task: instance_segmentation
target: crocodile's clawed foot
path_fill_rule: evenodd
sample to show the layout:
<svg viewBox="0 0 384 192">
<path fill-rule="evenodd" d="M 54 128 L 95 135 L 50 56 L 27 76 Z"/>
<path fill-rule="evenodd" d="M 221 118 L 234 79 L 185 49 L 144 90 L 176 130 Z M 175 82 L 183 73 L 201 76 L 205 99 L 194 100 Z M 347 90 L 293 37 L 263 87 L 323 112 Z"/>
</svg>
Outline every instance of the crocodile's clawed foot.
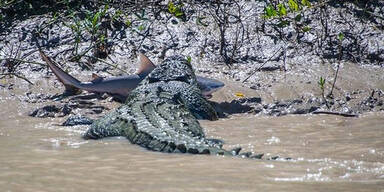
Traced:
<svg viewBox="0 0 384 192">
<path fill-rule="evenodd" d="M 239 155 L 239 152 L 243 149 L 241 147 L 237 147 L 235 148 L 231 150 L 230 150 L 233 155 L 235 156 Z"/>
<path fill-rule="evenodd" d="M 66 89 L 63 93 L 54 95 L 51 97 L 49 98 L 52 99 L 54 101 L 60 101 L 66 98 L 73 96 L 75 96 L 81 93 L 81 91 L 77 90 Z"/>
<path fill-rule="evenodd" d="M 223 148 L 222 147 L 224 143 L 224 141 L 219 139 L 209 138 L 210 139 L 206 139 L 206 140 L 209 145 L 218 146 L 219 148 Z"/>
<path fill-rule="evenodd" d="M 273 156 L 266 159 L 269 160 L 277 160 L 288 161 L 293 159 L 289 157 L 284 158 L 279 156 Z"/>
<path fill-rule="evenodd" d="M 254 159 L 263 159 L 261 158 L 265 155 L 262 153 L 260 154 L 253 155 L 249 158 Z"/>
<path fill-rule="evenodd" d="M 241 147 L 237 147 L 231 150 L 231 151 L 234 156 L 238 156 L 242 158 L 258 159 L 263 159 L 261 158 L 265 155 L 263 154 L 253 154 L 252 152 L 248 152 L 240 153 L 240 152 L 242 148 Z"/>
</svg>

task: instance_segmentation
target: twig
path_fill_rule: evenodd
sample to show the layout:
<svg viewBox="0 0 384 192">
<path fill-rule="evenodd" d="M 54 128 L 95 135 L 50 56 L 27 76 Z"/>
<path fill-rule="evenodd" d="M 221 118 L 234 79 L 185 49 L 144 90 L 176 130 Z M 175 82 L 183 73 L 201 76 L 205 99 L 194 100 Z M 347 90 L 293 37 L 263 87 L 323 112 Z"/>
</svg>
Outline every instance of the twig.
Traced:
<svg viewBox="0 0 384 192">
<path fill-rule="evenodd" d="M 151 26 L 152 28 L 153 23 L 150 23 L 148 27 L 147 26 L 147 30 L 143 33 L 139 33 L 138 31 L 138 35 L 142 36 L 143 38 L 139 44 L 138 48 L 139 47 L 140 49 L 142 45 L 147 37 L 149 37 Z"/>
<path fill-rule="evenodd" d="M 90 45 L 88 48 L 81 53 L 73 56 L 70 58 L 69 59 L 70 61 L 74 61 L 77 60 L 77 61 L 79 60 L 84 56 L 92 49 L 94 45 Z"/>
<path fill-rule="evenodd" d="M 334 79 L 331 90 L 329 94 L 331 97 L 333 94 L 333 92 L 337 78 L 340 66 L 340 62 L 339 64 L 338 62 L 337 67 Z"/>
<path fill-rule="evenodd" d="M 331 90 L 329 94 L 331 97 L 333 94 L 333 92 L 337 78 L 339 72 L 341 59 L 342 57 L 342 51 L 343 51 L 342 47 L 343 49 L 342 44 L 342 39 L 339 39 L 339 47 L 338 45 L 339 50 L 339 54 L 337 68 L 334 80 L 332 86 Z"/>
<path fill-rule="evenodd" d="M 286 65 L 286 61 L 287 53 L 286 55 L 287 51 L 288 46 L 287 45 L 284 49 L 283 65 L 284 71 L 285 73 L 287 70 Z"/>
<path fill-rule="evenodd" d="M 384 16 L 379 15 L 373 12 L 369 11 L 365 9 L 360 9 L 356 8 L 356 10 L 362 11 L 371 15 L 372 16 L 379 18 L 384 20 Z"/>
<path fill-rule="evenodd" d="M 17 74 L 15 73 L 4 73 L 0 74 L 1 75 L 3 75 L 3 77 L 0 77 L 0 79 L 6 78 L 4 77 L 8 75 L 13 75 L 17 77 L 18 78 L 22 79 L 28 82 L 29 84 L 34 85 L 34 84 L 25 77 Z"/>
<path fill-rule="evenodd" d="M 13 60 L 18 62 L 27 63 L 39 65 L 44 66 L 45 66 L 47 65 L 39 62 L 28 61 L 20 59 L 14 58 L 4 58 L 4 60 Z"/>
<path fill-rule="evenodd" d="M 244 83 L 246 81 L 258 71 L 269 61 L 283 48 L 281 46 L 274 54 L 265 61 L 263 61 L 265 62 L 261 65 L 255 70 L 247 77 L 241 82 Z"/>
<path fill-rule="evenodd" d="M 116 66 L 118 65 L 115 65 L 104 60 L 96 57 L 92 56 L 85 55 L 85 57 L 89 57 L 90 58 L 95 59 L 109 66 L 113 67 L 113 68 L 118 70 L 126 74 L 130 74 L 128 72 L 118 67 Z"/>
<path fill-rule="evenodd" d="M 311 113 L 314 114 L 326 114 L 333 115 L 337 115 L 345 117 L 358 117 L 358 115 L 356 114 L 351 114 L 339 112 L 327 111 L 315 111 Z"/>
</svg>

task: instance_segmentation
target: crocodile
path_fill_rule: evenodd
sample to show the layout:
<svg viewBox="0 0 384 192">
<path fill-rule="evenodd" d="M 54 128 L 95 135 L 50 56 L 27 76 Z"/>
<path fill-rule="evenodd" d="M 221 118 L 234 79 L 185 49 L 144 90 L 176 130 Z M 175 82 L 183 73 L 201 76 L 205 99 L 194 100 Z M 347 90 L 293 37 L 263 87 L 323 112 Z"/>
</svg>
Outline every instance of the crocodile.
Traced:
<svg viewBox="0 0 384 192">
<path fill-rule="evenodd" d="M 99 139 L 112 136 L 124 136 L 132 143 L 153 151 L 175 153 L 207 154 L 226 155 L 232 156 L 239 155 L 240 148 L 236 148 L 232 150 L 226 150 L 222 148 L 222 143 L 215 140 L 206 138 L 202 128 L 197 119 L 217 120 L 217 116 L 216 112 L 202 94 L 198 86 L 195 74 L 190 63 L 181 56 L 170 56 L 154 69 L 145 79 L 140 82 L 138 87 L 129 94 L 125 103 L 112 112 L 93 122 L 93 123 L 83 136 L 84 139 Z"/>
</svg>

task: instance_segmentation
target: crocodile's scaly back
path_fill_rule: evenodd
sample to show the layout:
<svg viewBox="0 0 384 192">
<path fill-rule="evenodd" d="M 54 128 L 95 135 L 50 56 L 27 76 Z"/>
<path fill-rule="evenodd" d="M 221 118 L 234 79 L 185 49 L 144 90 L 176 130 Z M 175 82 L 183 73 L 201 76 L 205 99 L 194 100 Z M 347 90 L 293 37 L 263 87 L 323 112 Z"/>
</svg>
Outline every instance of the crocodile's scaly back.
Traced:
<svg viewBox="0 0 384 192">
<path fill-rule="evenodd" d="M 96 139 L 111 136 L 124 136 L 133 143 L 154 151 L 169 152 L 175 152 L 201 154 L 211 154 L 234 155 L 239 151 L 227 151 L 223 149 L 216 143 L 207 140 L 197 118 L 214 120 L 217 119 L 216 113 L 210 104 L 206 101 L 197 85 L 195 76 L 191 65 L 183 58 L 179 56 L 174 56 L 167 59 L 150 73 L 128 97 L 125 103 L 116 110 L 106 115 L 92 124 L 89 130 L 85 133 L 84 138 L 89 139 Z"/>
</svg>

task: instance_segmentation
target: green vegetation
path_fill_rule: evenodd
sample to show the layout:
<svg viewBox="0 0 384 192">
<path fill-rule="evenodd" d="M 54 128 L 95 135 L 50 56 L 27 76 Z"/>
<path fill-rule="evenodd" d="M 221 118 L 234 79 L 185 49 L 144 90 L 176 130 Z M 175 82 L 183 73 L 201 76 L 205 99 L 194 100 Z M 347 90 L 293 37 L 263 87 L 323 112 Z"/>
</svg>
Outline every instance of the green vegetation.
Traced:
<svg viewBox="0 0 384 192">
<path fill-rule="evenodd" d="M 171 1 L 169 1 L 168 6 L 168 12 L 176 17 L 181 19 L 184 20 L 183 18 L 185 18 L 185 14 L 183 10 L 183 4 L 181 3 L 177 5 L 176 5 Z"/>
<path fill-rule="evenodd" d="M 188 63 L 191 64 L 192 60 L 192 57 L 191 56 L 187 56 L 187 58 L 186 58 Z"/>
<path fill-rule="evenodd" d="M 326 104 L 327 107 L 329 108 L 327 100 L 325 96 L 325 89 L 326 79 L 321 76 L 319 79 L 318 84 L 321 91 L 321 94 L 322 98 Z"/>
<path fill-rule="evenodd" d="M 79 44 L 81 41 L 81 31 L 82 33 L 81 27 L 82 29 L 80 21 L 75 18 L 73 18 L 73 23 L 69 25 L 69 26 L 73 33 L 74 34 L 75 42 L 74 48 L 72 52 L 72 55 L 78 55 L 78 50 Z"/>
<path fill-rule="evenodd" d="M 309 0 L 302 0 L 299 2 L 295 0 L 286 0 L 279 3 L 277 3 L 274 1 L 267 5 L 264 9 L 264 13 L 262 16 L 264 19 L 269 20 L 277 19 L 280 21 L 276 24 L 275 24 L 279 29 L 287 27 L 291 25 L 295 28 L 298 33 L 303 32 L 309 32 L 311 29 L 311 27 L 307 25 L 302 24 L 307 22 L 303 21 L 303 17 L 305 9 L 311 8 L 312 6 Z"/>
<path fill-rule="evenodd" d="M 334 63 L 338 62 L 329 96 L 332 95 L 339 71 L 340 62 L 344 60 L 358 62 L 365 56 L 374 62 L 381 62 L 382 57 L 375 55 L 364 55 L 363 53 L 367 48 L 362 46 L 362 42 L 370 29 L 361 29 L 361 36 L 346 31 L 346 23 L 352 27 L 356 24 L 344 22 L 344 27 L 335 29 L 334 25 L 346 19 L 343 12 L 338 13 L 334 10 L 342 8 L 356 14 L 362 22 L 369 21 L 372 28 L 378 31 L 384 30 L 384 19 L 380 11 L 383 3 L 376 0 L 367 2 L 358 0 L 342 1 L 323 0 L 319 1 L 300 0 L 228 1 L 193 1 L 180 0 L 158 1 L 82 0 L 0 0 L 0 34 L 8 34 L 18 22 L 37 16 L 43 15 L 35 29 L 27 32 L 26 37 L 35 36 L 32 40 L 41 42 L 43 47 L 53 48 L 61 43 L 50 41 L 54 38 L 49 35 L 59 30 L 70 30 L 72 35 L 64 44 L 69 45 L 67 49 L 62 51 L 68 60 L 76 61 L 90 68 L 96 62 L 106 58 L 124 40 L 126 44 L 123 48 L 132 53 L 144 49 L 158 55 L 159 59 L 164 57 L 169 49 L 184 49 L 187 43 L 190 47 L 190 41 L 199 41 L 197 56 L 218 56 L 213 59 L 224 63 L 230 68 L 236 63 L 265 63 L 273 60 L 281 63 L 285 66 L 286 60 L 292 52 L 301 51 L 297 54 L 309 52 Z M 182 40 L 172 27 L 179 29 L 186 33 L 186 38 Z M 260 50 L 272 48 L 276 52 L 263 55 Z M 161 41 L 157 40 L 158 35 L 164 37 Z M 161 32 L 157 29 L 162 26 Z M 335 17 L 341 18 L 336 21 Z"/>
<path fill-rule="evenodd" d="M 322 92 L 323 97 L 324 96 L 325 82 L 326 82 L 325 78 L 324 78 L 321 76 L 318 82 L 318 84 Z"/>
<path fill-rule="evenodd" d="M 309 8 L 311 7 L 311 3 L 307 0 L 302 0 L 300 3 L 295 0 L 290 0 L 276 4 L 270 4 L 265 7 L 263 17 L 270 19 L 274 17 L 283 17 L 287 16 L 288 13 L 297 13 L 305 8 Z M 277 2 L 272 2 L 275 3 Z M 286 8 L 288 7 L 289 9 Z"/>
</svg>

